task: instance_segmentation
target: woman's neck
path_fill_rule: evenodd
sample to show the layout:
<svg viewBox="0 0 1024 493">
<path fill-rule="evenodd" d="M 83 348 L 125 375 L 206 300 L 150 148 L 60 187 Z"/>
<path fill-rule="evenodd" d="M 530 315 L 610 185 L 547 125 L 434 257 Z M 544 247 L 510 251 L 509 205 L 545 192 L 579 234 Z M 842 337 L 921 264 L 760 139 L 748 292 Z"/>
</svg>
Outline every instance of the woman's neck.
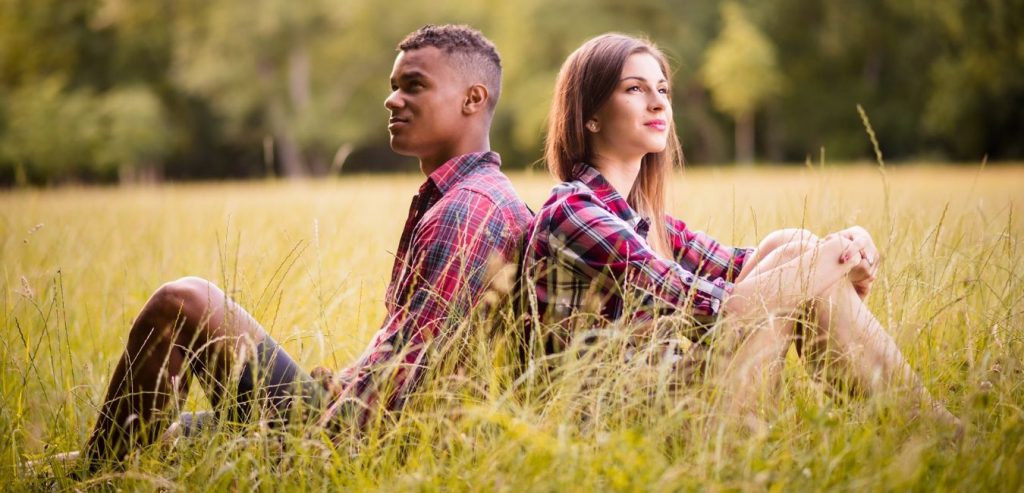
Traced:
<svg viewBox="0 0 1024 493">
<path fill-rule="evenodd" d="M 593 158 L 590 164 L 596 168 L 601 174 L 616 190 L 622 197 L 628 199 L 631 191 L 638 177 L 642 161 L 642 157 L 632 160 L 619 159 L 596 154 Z"/>
</svg>

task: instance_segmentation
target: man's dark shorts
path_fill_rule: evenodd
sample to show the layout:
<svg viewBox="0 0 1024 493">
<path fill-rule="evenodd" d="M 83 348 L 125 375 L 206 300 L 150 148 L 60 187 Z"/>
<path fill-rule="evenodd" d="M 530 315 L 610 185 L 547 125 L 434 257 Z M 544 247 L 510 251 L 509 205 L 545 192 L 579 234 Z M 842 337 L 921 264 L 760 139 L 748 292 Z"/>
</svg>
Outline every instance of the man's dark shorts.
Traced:
<svg viewBox="0 0 1024 493">
<path fill-rule="evenodd" d="M 179 417 L 178 422 L 184 435 L 188 436 L 210 427 L 222 418 L 238 422 L 246 422 L 252 419 L 254 409 L 260 409 L 262 417 L 270 417 L 271 424 L 289 423 L 301 416 L 303 420 L 315 419 L 330 404 L 328 394 L 321 384 L 295 362 L 270 336 L 266 336 L 256 347 L 256 355 L 244 365 L 238 380 L 237 390 L 233 399 L 229 398 L 223 403 L 214 403 L 215 411 L 184 412 Z M 198 372 L 205 368 L 193 368 Z"/>
</svg>

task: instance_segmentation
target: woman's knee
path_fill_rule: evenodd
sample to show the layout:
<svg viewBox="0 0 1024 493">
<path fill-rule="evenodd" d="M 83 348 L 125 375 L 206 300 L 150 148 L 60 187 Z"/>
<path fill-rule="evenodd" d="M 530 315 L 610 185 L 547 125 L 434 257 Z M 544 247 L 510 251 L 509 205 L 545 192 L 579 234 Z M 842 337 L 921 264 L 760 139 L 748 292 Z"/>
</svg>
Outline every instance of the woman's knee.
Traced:
<svg viewBox="0 0 1024 493">
<path fill-rule="evenodd" d="M 780 250 L 784 251 L 787 256 L 796 256 L 801 254 L 814 246 L 818 243 L 819 239 L 816 235 L 807 230 L 798 228 L 788 228 L 775 231 L 766 236 L 757 249 L 765 255 L 773 251 Z"/>
</svg>

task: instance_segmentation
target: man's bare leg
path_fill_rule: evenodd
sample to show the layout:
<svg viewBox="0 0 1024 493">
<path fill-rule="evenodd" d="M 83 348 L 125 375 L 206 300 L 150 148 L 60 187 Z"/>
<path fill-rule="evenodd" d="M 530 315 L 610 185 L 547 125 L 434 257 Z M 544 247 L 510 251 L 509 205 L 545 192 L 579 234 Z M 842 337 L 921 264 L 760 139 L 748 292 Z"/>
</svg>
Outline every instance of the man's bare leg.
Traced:
<svg viewBox="0 0 1024 493">
<path fill-rule="evenodd" d="M 216 402 L 223 393 L 239 358 L 244 358 L 244 349 L 265 339 L 265 331 L 254 319 L 213 284 L 200 278 L 188 277 L 164 285 L 151 296 L 131 327 L 125 350 L 114 371 L 95 427 L 86 445 L 85 454 L 93 468 L 99 461 L 122 458 L 134 445 L 153 441 L 162 431 L 166 424 L 165 412 L 171 407 L 175 398 L 181 400 L 187 396 L 190 376 L 189 359 L 202 370 L 198 376 L 211 400 Z"/>
</svg>

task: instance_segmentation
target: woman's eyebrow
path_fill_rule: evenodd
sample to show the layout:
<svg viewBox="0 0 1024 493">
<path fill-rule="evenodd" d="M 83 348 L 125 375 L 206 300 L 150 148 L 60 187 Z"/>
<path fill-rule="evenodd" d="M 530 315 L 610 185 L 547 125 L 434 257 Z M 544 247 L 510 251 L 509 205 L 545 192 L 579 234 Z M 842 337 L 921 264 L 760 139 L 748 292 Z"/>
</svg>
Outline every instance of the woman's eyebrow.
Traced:
<svg viewBox="0 0 1024 493">
<path fill-rule="evenodd" d="M 633 79 L 646 83 L 647 79 L 643 77 L 639 76 L 627 76 L 620 79 L 620 82 L 628 80 Z M 665 79 L 660 79 L 657 83 L 662 83 L 667 82 Z"/>
</svg>

